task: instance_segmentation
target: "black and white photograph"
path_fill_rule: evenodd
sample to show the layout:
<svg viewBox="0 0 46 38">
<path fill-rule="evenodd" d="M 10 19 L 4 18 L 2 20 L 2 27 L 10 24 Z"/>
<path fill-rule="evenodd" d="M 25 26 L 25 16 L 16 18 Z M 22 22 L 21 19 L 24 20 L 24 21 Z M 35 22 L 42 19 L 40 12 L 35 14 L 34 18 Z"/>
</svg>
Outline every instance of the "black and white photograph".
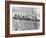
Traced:
<svg viewBox="0 0 46 38">
<path fill-rule="evenodd" d="M 11 24 L 10 22 L 11 26 L 10 25 L 11 29 L 11 30 L 18 33 L 19 32 L 23 32 L 21 33 L 26 32 L 28 31 L 29 32 L 40 32 L 41 31 L 42 33 L 42 25 L 40 24 L 42 21 L 41 17 L 42 18 L 41 14 L 42 16 L 42 6 L 38 6 L 28 5 L 21 5 L 11 4 L 10 7 L 10 11 L 11 17 L 10 15 L 11 19 Z"/>
<path fill-rule="evenodd" d="M 21 31 L 28 30 L 32 30 L 39 29 L 40 21 L 40 16 L 39 12 L 40 12 L 39 8 L 35 8 L 25 7 L 12 7 L 12 30 L 15 31 Z M 37 12 L 37 13 L 36 14 L 36 12 Z"/>
</svg>

